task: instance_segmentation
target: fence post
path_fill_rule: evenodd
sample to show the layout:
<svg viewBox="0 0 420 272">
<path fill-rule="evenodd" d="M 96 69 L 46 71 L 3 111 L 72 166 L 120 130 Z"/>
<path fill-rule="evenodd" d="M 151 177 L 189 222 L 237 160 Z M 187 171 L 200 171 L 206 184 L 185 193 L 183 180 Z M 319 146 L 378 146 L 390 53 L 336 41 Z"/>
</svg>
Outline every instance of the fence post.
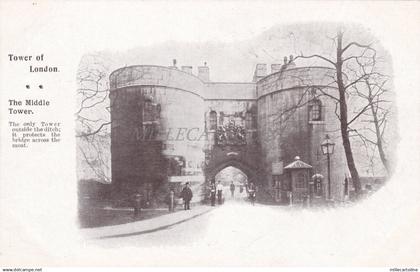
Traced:
<svg viewBox="0 0 420 272">
<path fill-rule="evenodd" d="M 141 210 L 141 196 L 140 194 L 136 194 L 135 196 L 134 213 L 134 217 L 137 218 L 139 217 Z"/>
<path fill-rule="evenodd" d="M 169 211 L 172 212 L 174 211 L 174 191 L 171 190 L 170 192 L 169 207 Z"/>
</svg>

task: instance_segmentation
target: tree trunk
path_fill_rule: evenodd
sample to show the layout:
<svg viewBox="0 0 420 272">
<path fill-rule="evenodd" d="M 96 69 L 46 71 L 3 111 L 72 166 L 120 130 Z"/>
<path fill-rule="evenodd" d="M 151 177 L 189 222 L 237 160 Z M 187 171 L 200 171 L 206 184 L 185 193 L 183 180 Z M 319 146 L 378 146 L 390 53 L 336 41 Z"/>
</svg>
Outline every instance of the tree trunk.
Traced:
<svg viewBox="0 0 420 272">
<path fill-rule="evenodd" d="M 373 118 L 375 129 L 377 141 L 377 145 L 380 158 L 388 174 L 389 174 L 389 164 L 388 160 L 384 151 L 382 138 L 380 130 L 379 121 L 378 123 L 377 111 L 375 111 L 372 101 L 369 101 L 371 105 L 371 110 Z"/>
<path fill-rule="evenodd" d="M 338 31 L 337 46 L 337 61 L 336 66 L 337 78 L 337 82 L 339 94 L 340 114 L 340 126 L 341 132 L 347 163 L 351 176 L 357 197 L 361 191 L 361 185 L 359 176 L 354 160 L 351 146 L 349 138 L 348 124 L 347 107 L 345 88 L 343 80 L 342 63 L 342 41 L 343 33 Z"/>
</svg>

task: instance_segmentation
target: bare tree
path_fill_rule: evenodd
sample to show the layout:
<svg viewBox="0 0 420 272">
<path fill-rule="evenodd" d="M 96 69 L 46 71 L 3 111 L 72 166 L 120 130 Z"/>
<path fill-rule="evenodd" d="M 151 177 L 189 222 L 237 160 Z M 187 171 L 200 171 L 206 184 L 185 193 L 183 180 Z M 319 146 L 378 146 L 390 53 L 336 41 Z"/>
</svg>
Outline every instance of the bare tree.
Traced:
<svg viewBox="0 0 420 272">
<path fill-rule="evenodd" d="M 333 81 L 337 88 L 338 93 L 337 97 L 329 95 L 329 97 L 335 100 L 338 106 L 338 116 L 340 123 L 340 130 L 347 163 L 357 195 L 361 192 L 361 186 L 359 174 L 354 158 L 353 152 L 350 139 L 351 124 L 353 123 L 373 105 L 380 104 L 378 100 L 371 102 L 353 116 L 349 116 L 348 97 L 352 89 L 359 84 L 365 82 L 375 76 L 382 75 L 375 69 L 365 69 L 368 67 L 374 67 L 376 63 L 376 51 L 371 44 L 363 44 L 356 41 L 352 41 L 347 43 L 343 42 L 344 33 L 340 28 L 335 37 L 330 38 L 333 42 L 335 50 L 335 58 L 319 54 L 307 55 L 302 54 L 295 58 L 304 58 L 308 59 L 315 58 L 322 61 L 335 70 L 335 77 Z"/>
<path fill-rule="evenodd" d="M 110 133 L 105 130 L 110 124 L 109 86 L 107 80 L 108 72 L 108 68 L 105 64 L 105 61 L 98 55 L 88 55 L 82 59 L 77 76 L 78 86 L 77 92 L 78 106 L 76 113 L 75 112 L 78 129 L 77 137 L 84 137 L 93 135 L 101 132 Z"/>
<path fill-rule="evenodd" d="M 386 142 L 385 137 L 386 129 L 388 126 L 388 119 L 392 113 L 392 104 L 389 98 L 389 90 L 386 86 L 389 78 L 383 75 L 379 76 L 379 75 L 364 79 L 360 85 L 358 84 L 354 86 L 354 94 L 365 101 L 365 105 L 359 112 L 359 116 L 361 116 L 361 122 L 368 124 L 360 129 L 352 129 L 351 131 L 361 139 L 365 145 L 369 145 L 373 146 L 373 150 L 377 151 L 380 159 L 388 175 L 391 169 L 388 156 L 386 150 Z"/>
<path fill-rule="evenodd" d="M 96 179 L 103 182 L 110 182 L 110 153 L 109 149 L 110 139 L 110 133 L 109 126 L 111 123 L 110 118 L 109 87 L 107 79 L 108 73 L 108 67 L 105 65 L 106 61 L 99 55 L 92 54 L 84 56 L 79 66 L 77 77 L 78 86 L 77 93 L 78 107 L 75 114 L 76 120 L 76 132 L 78 153 L 81 159 L 82 167 L 87 167 Z"/>
<path fill-rule="evenodd" d="M 118 128 L 112 132 L 117 134 L 118 143 L 128 146 L 138 146 L 157 139 L 158 127 L 155 123 L 142 125 L 146 109 L 148 118 L 158 118 L 157 114 L 161 106 L 152 102 L 152 98 L 142 92 L 131 93 L 129 97 L 123 92 L 115 92 L 111 93 L 108 78 L 110 70 L 107 64 L 112 63 L 101 55 L 91 54 L 83 57 L 79 67 L 77 78 L 79 86 L 77 90 L 78 106 L 75 114 L 76 120 L 78 153 L 83 169 L 89 169 L 95 179 L 104 182 L 111 182 L 111 124 L 118 124 Z M 124 158 L 114 159 L 113 164 L 121 163 L 127 165 L 139 162 L 132 160 L 126 162 Z M 140 180 L 145 177 L 132 170 L 132 179 Z M 141 165 L 152 165 L 153 161 L 145 158 Z M 132 81 L 144 75 L 141 70 Z M 134 149 L 130 155 L 139 159 Z M 119 104 L 124 104 L 124 107 L 113 107 Z M 113 115 L 111 119 L 111 109 L 113 109 Z M 133 165 L 132 169 L 137 169 Z"/>
</svg>

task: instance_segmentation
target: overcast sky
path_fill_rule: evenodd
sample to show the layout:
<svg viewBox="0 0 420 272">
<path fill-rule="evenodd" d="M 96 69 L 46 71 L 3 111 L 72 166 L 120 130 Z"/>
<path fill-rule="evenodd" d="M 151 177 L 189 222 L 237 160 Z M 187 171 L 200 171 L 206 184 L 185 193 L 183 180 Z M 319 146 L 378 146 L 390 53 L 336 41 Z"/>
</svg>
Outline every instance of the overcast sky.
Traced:
<svg viewBox="0 0 420 272">
<path fill-rule="evenodd" d="M 168 41 L 148 46 L 139 46 L 119 51 L 105 51 L 101 52 L 110 63 L 110 71 L 128 65 L 160 65 L 167 66 L 172 65 L 172 60 L 176 58 L 178 67 L 185 65 L 193 67 L 193 73 L 197 72 L 197 66 L 203 65 L 205 61 L 210 68 L 210 77 L 212 81 L 241 82 L 251 82 L 256 63 L 268 63 L 268 68 L 271 63 L 282 63 L 284 56 L 305 54 L 305 55 L 317 53 L 334 58 L 334 44 L 332 38 L 336 34 L 337 25 L 322 23 L 308 24 L 278 25 L 255 35 L 251 39 L 229 42 L 214 41 L 210 42 L 192 42 Z M 345 33 L 344 42 L 355 41 L 370 43 L 374 41 L 381 54 L 384 54 L 380 42 L 376 40 L 369 30 L 353 25 L 344 25 Z M 315 59 L 307 60 L 300 59 L 297 66 L 312 65 L 327 65 L 327 63 Z"/>
</svg>

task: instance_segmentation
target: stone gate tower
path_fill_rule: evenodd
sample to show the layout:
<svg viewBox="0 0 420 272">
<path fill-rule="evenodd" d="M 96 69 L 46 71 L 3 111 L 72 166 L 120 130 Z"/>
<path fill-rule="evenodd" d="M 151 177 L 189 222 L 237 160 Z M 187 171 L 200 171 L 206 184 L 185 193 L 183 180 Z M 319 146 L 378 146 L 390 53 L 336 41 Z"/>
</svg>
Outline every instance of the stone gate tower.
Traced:
<svg viewBox="0 0 420 272">
<path fill-rule="evenodd" d="M 148 65 L 140 65 L 121 68 L 110 74 L 112 128 L 111 132 L 112 180 L 118 190 L 128 192 L 146 187 L 153 192 L 168 183 L 191 182 L 199 200 L 202 187 L 212 180 L 218 172 L 229 166 L 239 167 L 260 189 L 260 196 L 274 201 L 281 200 L 281 192 L 287 189 L 286 177 L 281 166 L 292 162 L 296 155 L 312 166 L 312 171 L 326 176 L 326 158 L 322 155 L 320 144 L 327 133 L 337 141 L 341 139 L 338 133 L 338 121 L 334 113 L 335 105 L 325 94 L 335 95 L 336 90 L 332 82 L 334 70 L 324 67 L 296 67 L 295 63 L 286 60 L 284 64 L 272 64 L 270 73 L 266 64 L 257 64 L 252 82 L 212 82 L 208 65 L 198 67 L 198 74 L 194 75 L 191 66 L 176 67 L 175 63 L 168 67 Z M 331 177 L 333 181 L 332 194 L 337 199 L 342 197 L 341 185 L 347 173 L 343 151 L 338 144 L 332 159 Z"/>
</svg>

